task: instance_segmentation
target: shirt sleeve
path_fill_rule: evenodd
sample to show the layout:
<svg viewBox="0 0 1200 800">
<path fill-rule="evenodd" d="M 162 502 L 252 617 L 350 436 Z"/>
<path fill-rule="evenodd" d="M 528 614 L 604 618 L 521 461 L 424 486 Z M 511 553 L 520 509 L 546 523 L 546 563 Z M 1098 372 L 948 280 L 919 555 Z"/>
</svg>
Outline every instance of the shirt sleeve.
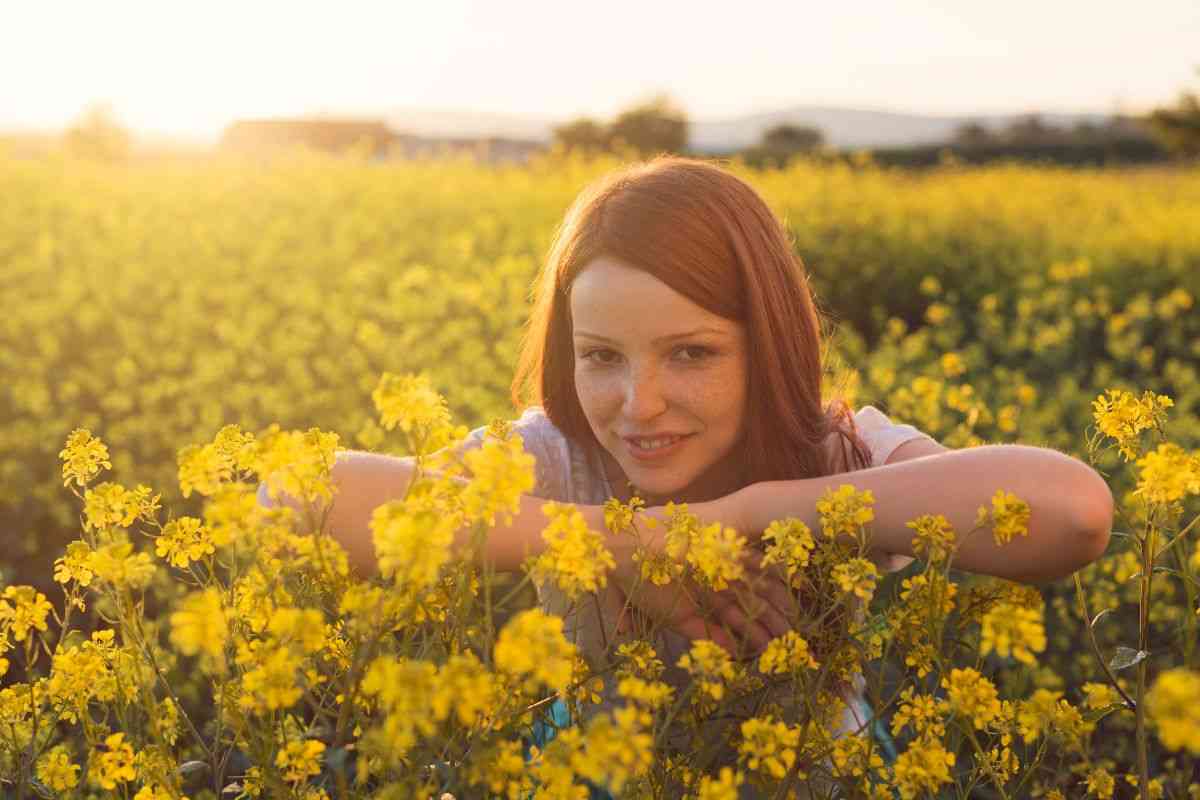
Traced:
<svg viewBox="0 0 1200 800">
<path fill-rule="evenodd" d="M 902 444 L 915 439 L 923 438 L 933 441 L 932 437 L 909 424 L 900 424 L 894 423 L 876 407 L 868 405 L 862 407 L 855 415 L 855 423 L 861 437 L 871 453 L 873 467 L 883 466 L 894 451 Z"/>
<path fill-rule="evenodd" d="M 935 441 L 932 437 L 909 424 L 900 424 L 894 423 L 876 407 L 868 405 L 861 408 L 855 415 L 855 423 L 861 437 L 871 453 L 873 467 L 883 466 L 894 451 L 905 442 L 923 438 Z M 915 560 L 909 556 L 874 550 L 871 558 L 882 573 L 901 570 Z"/>
<path fill-rule="evenodd" d="M 533 407 L 526 410 L 519 419 L 511 421 L 513 432 L 521 436 L 523 449 L 535 458 L 535 486 L 532 495 L 552 499 L 566 499 L 563 485 L 568 478 L 560 451 L 565 450 L 564 442 L 541 408 Z M 459 453 L 481 446 L 488 426 L 480 426 L 470 432 L 456 448 Z"/>
</svg>

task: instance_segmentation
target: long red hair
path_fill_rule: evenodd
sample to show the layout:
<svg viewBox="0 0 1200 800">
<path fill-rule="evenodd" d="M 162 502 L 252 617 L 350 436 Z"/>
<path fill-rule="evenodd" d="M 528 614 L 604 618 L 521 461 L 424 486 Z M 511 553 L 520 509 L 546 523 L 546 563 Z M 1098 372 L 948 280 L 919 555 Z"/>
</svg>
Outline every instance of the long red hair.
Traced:
<svg viewBox="0 0 1200 800">
<path fill-rule="evenodd" d="M 604 254 L 644 270 L 706 310 L 744 325 L 748 347 L 748 380 L 744 446 L 739 447 L 743 485 L 761 481 L 815 477 L 870 466 L 870 454 L 857 432 L 850 409 L 841 394 L 823 407 L 821 393 L 825 338 L 803 264 L 794 252 L 784 226 L 750 184 L 713 163 L 693 158 L 665 155 L 608 173 L 583 189 L 564 216 L 536 283 L 533 309 L 525 331 L 512 390 L 514 406 L 541 405 L 552 423 L 571 439 L 599 447 L 576 394 L 569 294 L 573 281 L 592 260 Z M 843 435 L 841 464 L 836 464 L 823 443 L 833 431 Z"/>
</svg>

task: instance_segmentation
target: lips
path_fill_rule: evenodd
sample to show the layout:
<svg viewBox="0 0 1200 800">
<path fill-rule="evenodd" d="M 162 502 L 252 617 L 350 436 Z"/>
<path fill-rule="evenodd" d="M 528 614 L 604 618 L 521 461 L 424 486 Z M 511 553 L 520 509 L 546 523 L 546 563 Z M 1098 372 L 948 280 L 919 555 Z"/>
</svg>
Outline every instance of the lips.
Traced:
<svg viewBox="0 0 1200 800">
<path fill-rule="evenodd" d="M 654 461 L 662 459 L 670 455 L 680 448 L 693 434 L 662 433 L 650 436 L 623 437 L 630 456 L 639 461 Z M 647 448 L 641 447 L 642 443 L 658 443 L 657 447 Z"/>
</svg>

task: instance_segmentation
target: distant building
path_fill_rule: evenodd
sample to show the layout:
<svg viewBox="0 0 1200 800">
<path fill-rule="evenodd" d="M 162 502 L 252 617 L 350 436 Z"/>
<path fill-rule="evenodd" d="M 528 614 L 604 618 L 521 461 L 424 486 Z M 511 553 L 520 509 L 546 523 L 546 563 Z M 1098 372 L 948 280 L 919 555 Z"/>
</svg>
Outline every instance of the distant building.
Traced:
<svg viewBox="0 0 1200 800">
<path fill-rule="evenodd" d="M 343 152 L 357 145 L 366 146 L 374 159 L 395 158 L 426 158 L 450 155 L 471 155 L 483 163 L 526 162 L 532 154 L 544 150 L 545 146 L 539 142 L 497 137 L 471 138 L 445 138 L 396 133 L 383 122 L 374 120 L 298 119 L 238 120 L 226 129 L 220 143 L 222 149 L 235 152 L 261 154 L 273 150 L 299 145 L 330 152 Z"/>
</svg>

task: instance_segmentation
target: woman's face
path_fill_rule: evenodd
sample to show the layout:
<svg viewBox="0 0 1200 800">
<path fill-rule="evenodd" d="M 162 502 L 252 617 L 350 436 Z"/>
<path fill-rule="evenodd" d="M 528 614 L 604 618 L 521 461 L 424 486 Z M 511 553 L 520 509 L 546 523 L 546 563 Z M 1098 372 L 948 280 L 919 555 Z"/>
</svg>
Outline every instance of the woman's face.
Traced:
<svg viewBox="0 0 1200 800">
<path fill-rule="evenodd" d="M 575 362 L 575 387 L 585 415 L 600 445 L 616 492 L 625 498 L 623 478 L 633 483 L 651 505 L 669 499 L 698 502 L 735 490 L 739 457 L 735 450 L 742 437 L 746 403 L 747 357 L 743 325 L 707 311 L 650 274 L 609 257 L 599 257 L 584 268 L 574 281 L 570 294 Z"/>
</svg>

